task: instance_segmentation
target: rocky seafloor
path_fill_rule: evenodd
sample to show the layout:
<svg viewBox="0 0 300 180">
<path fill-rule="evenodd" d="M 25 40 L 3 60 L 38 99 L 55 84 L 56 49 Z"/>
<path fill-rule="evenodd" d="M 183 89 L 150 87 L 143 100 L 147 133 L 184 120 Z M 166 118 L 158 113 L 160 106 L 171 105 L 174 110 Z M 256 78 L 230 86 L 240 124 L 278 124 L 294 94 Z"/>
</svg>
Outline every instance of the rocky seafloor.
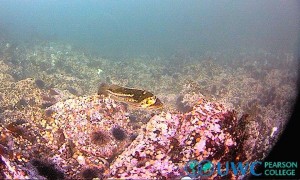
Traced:
<svg viewBox="0 0 300 180">
<path fill-rule="evenodd" d="M 105 58 L 88 54 L 65 43 L 39 41 L 32 43 L 14 43 L 1 38 L 0 47 L 0 161 L 0 179 L 90 179 L 94 178 L 105 179 L 111 178 L 132 179 L 177 179 L 187 175 L 184 166 L 190 160 L 208 160 L 215 162 L 261 160 L 266 156 L 282 132 L 289 117 L 296 97 L 297 63 L 292 53 L 286 52 L 271 53 L 263 50 L 256 50 L 252 52 L 228 52 L 210 53 L 197 57 L 191 57 L 185 54 L 177 54 L 168 58 L 147 56 L 136 58 Z M 163 110 L 151 110 L 135 109 L 123 103 L 107 98 L 101 98 L 96 94 L 98 85 L 103 82 L 152 91 L 164 104 Z M 232 173 L 223 178 L 237 178 Z"/>
</svg>

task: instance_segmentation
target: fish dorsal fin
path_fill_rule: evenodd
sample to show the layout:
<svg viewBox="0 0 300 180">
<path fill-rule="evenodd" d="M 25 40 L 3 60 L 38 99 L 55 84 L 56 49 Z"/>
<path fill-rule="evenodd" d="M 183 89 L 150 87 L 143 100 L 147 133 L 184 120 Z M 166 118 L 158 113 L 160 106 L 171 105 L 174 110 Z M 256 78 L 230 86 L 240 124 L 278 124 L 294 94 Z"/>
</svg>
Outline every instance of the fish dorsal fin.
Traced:
<svg viewBox="0 0 300 180">
<path fill-rule="evenodd" d="M 110 84 L 112 85 L 109 85 L 109 89 L 114 90 L 122 88 L 125 88 L 115 84 Z"/>
</svg>

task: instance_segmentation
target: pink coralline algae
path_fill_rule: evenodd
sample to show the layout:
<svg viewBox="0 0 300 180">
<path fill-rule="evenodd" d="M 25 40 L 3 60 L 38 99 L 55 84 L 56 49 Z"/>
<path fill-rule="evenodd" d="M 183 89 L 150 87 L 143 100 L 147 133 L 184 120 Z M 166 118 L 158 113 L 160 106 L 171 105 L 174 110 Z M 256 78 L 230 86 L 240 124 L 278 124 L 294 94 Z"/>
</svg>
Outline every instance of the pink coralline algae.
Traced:
<svg viewBox="0 0 300 180">
<path fill-rule="evenodd" d="M 230 151 L 235 149 L 236 145 L 235 138 L 230 132 L 233 128 L 236 121 L 234 117 L 234 112 L 226 110 L 222 105 L 211 103 L 203 99 L 201 99 L 191 112 L 184 114 L 173 114 L 164 112 L 159 115 L 153 117 L 132 144 L 114 161 L 110 167 L 111 177 L 116 178 L 134 179 L 143 178 L 147 179 L 160 178 L 173 179 L 188 175 L 184 170 L 185 164 L 190 160 L 209 160 L 213 161 L 234 160 Z M 227 123 L 232 124 L 231 129 Z"/>
<path fill-rule="evenodd" d="M 97 96 L 92 96 L 90 97 L 80 97 L 76 99 L 70 99 L 63 102 L 59 102 L 48 109 L 53 111 L 54 124 L 62 130 L 65 137 L 65 139 L 71 140 L 79 150 L 92 155 L 109 158 L 118 153 L 130 142 L 130 137 L 135 134 L 131 127 L 128 124 L 130 119 L 126 116 L 125 107 L 109 99 L 102 99 Z"/>
<path fill-rule="evenodd" d="M 94 178 L 107 179 L 111 178 L 134 179 L 169 179 L 180 178 L 189 174 L 184 169 L 185 164 L 190 160 L 229 161 L 239 159 L 242 152 L 239 127 L 235 112 L 227 110 L 220 104 L 210 102 L 201 98 L 189 113 L 170 112 L 159 112 L 153 113 L 152 118 L 140 128 L 136 128 L 130 120 L 129 116 L 132 111 L 123 104 L 107 98 L 102 98 L 96 96 L 79 97 L 58 102 L 45 110 L 43 118 L 32 127 L 35 132 L 39 129 L 40 133 L 38 141 L 40 148 L 35 150 L 28 149 L 19 153 L 16 160 L 0 153 L 2 161 L 3 172 L 7 173 L 4 177 L 16 178 L 20 177 L 31 178 L 48 177 L 42 174 L 33 175 L 27 163 L 48 164 L 59 172 L 59 177 L 72 178 Z M 2 129 L 10 133 L 7 129 L 3 127 Z M 22 144 L 22 149 L 28 147 Z M 20 165 L 27 167 L 19 169 Z M 26 159 L 22 160 L 26 153 Z"/>
</svg>

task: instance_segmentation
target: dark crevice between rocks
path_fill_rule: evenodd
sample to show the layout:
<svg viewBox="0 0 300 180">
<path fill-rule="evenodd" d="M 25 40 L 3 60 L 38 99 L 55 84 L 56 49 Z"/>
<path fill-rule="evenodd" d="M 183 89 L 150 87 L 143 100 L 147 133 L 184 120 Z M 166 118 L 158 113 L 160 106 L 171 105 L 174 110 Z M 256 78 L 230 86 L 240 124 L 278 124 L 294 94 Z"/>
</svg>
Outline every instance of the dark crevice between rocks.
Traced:
<svg viewBox="0 0 300 180">
<path fill-rule="evenodd" d="M 88 168 L 82 171 L 81 174 L 82 178 L 86 180 L 91 180 L 96 178 L 101 179 L 103 179 L 103 175 L 104 171 L 103 169 L 99 169 L 94 167 L 92 168 Z"/>
<path fill-rule="evenodd" d="M 31 161 L 31 163 L 37 170 L 39 174 L 40 175 L 47 178 L 49 180 L 57 180 L 64 179 L 64 173 L 56 168 L 54 164 L 47 162 L 42 161 L 37 159 L 35 159 Z"/>
<path fill-rule="evenodd" d="M 179 112 L 186 113 L 191 111 L 192 109 L 192 107 L 187 104 L 183 102 L 183 96 L 181 95 L 177 98 L 176 103 L 176 108 Z"/>
</svg>

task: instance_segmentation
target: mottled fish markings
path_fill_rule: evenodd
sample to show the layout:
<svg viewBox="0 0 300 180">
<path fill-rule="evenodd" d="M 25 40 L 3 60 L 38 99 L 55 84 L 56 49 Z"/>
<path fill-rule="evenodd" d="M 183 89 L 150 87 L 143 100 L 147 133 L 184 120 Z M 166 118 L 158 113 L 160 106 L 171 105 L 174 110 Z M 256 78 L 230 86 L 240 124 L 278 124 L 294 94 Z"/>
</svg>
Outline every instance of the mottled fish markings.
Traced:
<svg viewBox="0 0 300 180">
<path fill-rule="evenodd" d="M 163 104 L 162 103 L 155 95 L 150 92 L 143 90 L 130 88 L 118 86 L 119 85 L 110 85 L 103 83 L 99 85 L 98 94 L 99 95 L 100 95 L 111 98 L 115 100 L 124 102 L 135 107 L 151 109 L 156 108 L 154 109 L 161 108 L 162 108 Z"/>
</svg>

